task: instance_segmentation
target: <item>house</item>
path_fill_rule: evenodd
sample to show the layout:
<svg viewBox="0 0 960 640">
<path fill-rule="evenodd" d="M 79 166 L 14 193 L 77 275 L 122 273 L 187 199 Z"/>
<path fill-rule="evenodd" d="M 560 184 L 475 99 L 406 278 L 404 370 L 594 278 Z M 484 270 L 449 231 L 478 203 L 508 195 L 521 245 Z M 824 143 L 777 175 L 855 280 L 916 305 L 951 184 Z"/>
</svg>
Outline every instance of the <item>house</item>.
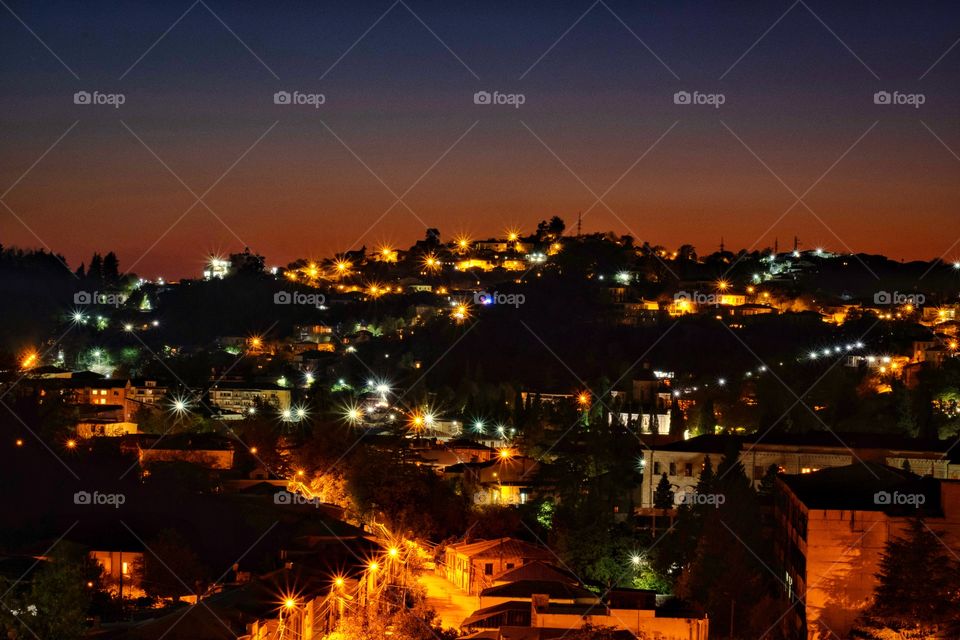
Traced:
<svg viewBox="0 0 960 640">
<path fill-rule="evenodd" d="M 564 581 L 544 580 L 519 580 L 488 587 L 480 591 L 478 601 L 481 608 L 494 606 L 514 601 L 532 602 L 534 594 L 547 594 L 552 602 L 568 604 L 594 604 L 600 602 L 600 598 L 592 592 L 578 585 Z"/>
<path fill-rule="evenodd" d="M 703 612 L 683 611 L 673 615 L 663 615 L 655 606 L 655 594 L 649 591 L 617 589 L 607 594 L 605 601 L 599 604 L 563 604 L 553 602 L 548 595 L 540 594 L 534 596 L 531 606 L 531 628 L 576 630 L 588 624 L 615 628 L 632 633 L 639 638 L 656 638 L 660 640 L 708 640 L 709 621 Z"/>
<path fill-rule="evenodd" d="M 526 503 L 537 487 L 537 477 L 540 466 L 537 460 L 524 456 L 502 455 L 484 462 L 466 462 L 449 466 L 443 471 L 447 477 L 461 476 L 464 486 L 464 491 L 472 495 L 474 504 L 481 505 L 504 504 L 517 505 Z"/>
<path fill-rule="evenodd" d="M 936 440 L 929 441 L 895 436 L 859 433 L 812 432 L 803 434 L 774 434 L 739 436 L 714 435 L 709 434 L 650 448 L 643 452 L 643 474 L 639 507 L 644 510 L 654 507 L 653 494 L 662 474 L 666 473 L 677 500 L 694 491 L 706 456 L 710 456 L 714 469 L 733 439 L 740 445 L 740 461 L 752 486 L 757 489 L 771 466 L 776 466 L 783 474 L 808 474 L 825 468 L 846 466 L 858 460 L 873 461 L 897 467 L 907 462 L 914 471 L 943 479 L 960 479 L 960 451 L 951 448 L 951 442 Z"/>
<path fill-rule="evenodd" d="M 291 403 L 291 390 L 275 384 L 262 383 L 230 382 L 225 381 L 215 384 L 209 391 L 211 403 L 223 411 L 233 412 L 243 414 L 248 413 L 250 409 L 260 406 L 270 407 L 281 413 L 290 409 Z"/>
<path fill-rule="evenodd" d="M 126 435 L 138 434 L 138 424 L 131 422 L 84 421 L 75 424 L 76 434 L 77 438 L 87 439 L 95 437 L 118 437 Z"/>
<path fill-rule="evenodd" d="M 103 572 L 101 578 L 108 590 L 125 598 L 135 598 L 145 596 L 138 574 L 134 569 L 143 562 L 143 551 L 105 550 L 91 550 L 88 555 L 99 564 Z"/>
<path fill-rule="evenodd" d="M 554 555 L 547 549 L 513 538 L 498 538 L 500 539 L 472 542 L 466 542 L 449 545 L 445 548 L 444 558 L 445 576 L 447 580 L 469 594 L 477 593 L 488 586 L 492 586 L 497 576 L 533 561 L 550 561 Z"/>
<path fill-rule="evenodd" d="M 911 518 L 920 513 L 953 555 L 960 553 L 960 481 L 917 476 L 901 469 L 872 462 L 855 462 L 850 465 L 822 470 L 812 474 L 783 476 L 777 479 L 774 516 L 776 571 L 783 579 L 786 595 L 793 604 L 783 622 L 786 635 L 814 640 L 848 636 L 856 619 L 872 600 L 880 564 L 887 542 L 905 531 Z"/>
<path fill-rule="evenodd" d="M 225 438 L 209 434 L 178 434 L 157 439 L 147 446 L 145 441 L 141 441 L 138 446 L 138 457 L 141 467 L 147 468 L 152 464 L 170 462 L 185 462 L 213 469 L 229 469 L 233 468 L 234 450 L 231 442 Z"/>
</svg>

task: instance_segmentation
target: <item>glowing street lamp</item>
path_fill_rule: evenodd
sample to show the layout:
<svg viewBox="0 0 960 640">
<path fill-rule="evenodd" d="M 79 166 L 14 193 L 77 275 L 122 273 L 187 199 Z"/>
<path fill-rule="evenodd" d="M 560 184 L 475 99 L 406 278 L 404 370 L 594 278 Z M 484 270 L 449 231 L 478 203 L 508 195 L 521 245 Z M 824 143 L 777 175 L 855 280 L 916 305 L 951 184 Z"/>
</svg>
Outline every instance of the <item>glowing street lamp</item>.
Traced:
<svg viewBox="0 0 960 640">
<path fill-rule="evenodd" d="M 350 424 L 355 426 L 363 422 L 365 413 L 362 407 L 355 406 L 347 406 L 344 412 L 344 419 Z"/>
<path fill-rule="evenodd" d="M 441 266 L 441 262 L 434 253 L 430 253 L 425 255 L 422 261 L 423 266 L 426 270 L 431 272 L 435 272 L 439 270 Z"/>
<path fill-rule="evenodd" d="M 190 403 L 188 398 L 182 396 L 178 396 L 173 398 L 170 409 L 176 416 L 181 417 L 190 412 Z"/>
<path fill-rule="evenodd" d="M 459 303 L 454 306 L 451 316 L 458 324 L 463 322 L 468 319 L 470 314 L 468 305 L 464 303 Z"/>
</svg>

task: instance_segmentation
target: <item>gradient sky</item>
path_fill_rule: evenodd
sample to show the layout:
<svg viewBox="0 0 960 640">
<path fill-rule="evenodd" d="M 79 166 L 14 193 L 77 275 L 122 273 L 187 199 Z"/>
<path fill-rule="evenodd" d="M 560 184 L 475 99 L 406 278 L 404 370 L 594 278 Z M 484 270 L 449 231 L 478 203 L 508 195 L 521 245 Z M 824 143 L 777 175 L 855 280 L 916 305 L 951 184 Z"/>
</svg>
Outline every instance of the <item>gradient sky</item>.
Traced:
<svg viewBox="0 0 960 640">
<path fill-rule="evenodd" d="M 960 7 L 955 3 L 811 2 L 468 2 L 221 2 L 62 2 L 16 2 L 0 10 L 0 132 L 0 194 L 0 243 L 53 248 L 75 265 L 95 251 L 117 250 L 122 266 L 147 276 L 197 275 L 207 253 L 235 251 L 248 244 L 274 264 L 387 242 L 407 247 L 430 224 L 449 237 L 460 232 L 487 237 L 513 225 L 532 230 L 538 219 L 560 214 L 572 229 L 581 210 L 585 232 L 611 230 L 672 247 L 688 242 L 709 253 L 724 236 L 728 247 L 788 246 L 797 233 L 804 245 L 880 253 L 898 258 L 960 257 L 960 157 L 960 45 Z M 273 93 L 282 90 L 325 94 L 323 107 L 274 105 Z M 475 90 L 525 94 L 521 108 L 472 104 Z M 677 90 L 724 93 L 722 108 L 673 104 Z M 72 104 L 77 90 L 125 94 L 122 108 Z M 873 104 L 876 90 L 924 94 L 921 108 Z M 204 203 L 186 209 L 215 182 Z"/>
</svg>

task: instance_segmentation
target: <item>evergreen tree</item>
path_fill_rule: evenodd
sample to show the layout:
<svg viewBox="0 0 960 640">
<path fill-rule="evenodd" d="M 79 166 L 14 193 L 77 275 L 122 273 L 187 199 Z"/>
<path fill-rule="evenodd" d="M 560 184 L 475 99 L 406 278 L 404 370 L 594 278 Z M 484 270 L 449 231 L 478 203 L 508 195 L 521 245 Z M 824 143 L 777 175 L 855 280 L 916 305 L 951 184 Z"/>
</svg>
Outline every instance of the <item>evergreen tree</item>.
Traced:
<svg viewBox="0 0 960 640">
<path fill-rule="evenodd" d="M 666 473 L 664 472 L 661 477 L 655 490 L 653 500 L 655 508 L 662 509 L 669 509 L 674 507 L 674 492 Z"/>
<path fill-rule="evenodd" d="M 103 276 L 103 260 L 99 253 L 95 252 L 91 258 L 91 260 L 87 272 L 88 277 L 98 281 L 102 280 Z"/>
<path fill-rule="evenodd" d="M 119 280 L 120 275 L 119 270 L 119 262 L 115 253 L 111 251 L 104 257 L 102 267 L 102 275 L 105 283 L 110 284 L 116 284 Z"/>
<path fill-rule="evenodd" d="M 926 635 L 960 623 L 960 565 L 942 543 L 939 534 L 931 530 L 921 517 L 911 519 L 905 534 L 888 540 L 881 562 L 874 602 L 867 616 L 888 627 L 916 630 Z"/>
<path fill-rule="evenodd" d="M 769 498 L 773 495 L 775 487 L 775 481 L 779 473 L 779 466 L 776 464 L 772 464 L 768 467 L 764 476 L 761 480 L 760 486 L 758 492 L 759 496 L 763 498 Z"/>
</svg>

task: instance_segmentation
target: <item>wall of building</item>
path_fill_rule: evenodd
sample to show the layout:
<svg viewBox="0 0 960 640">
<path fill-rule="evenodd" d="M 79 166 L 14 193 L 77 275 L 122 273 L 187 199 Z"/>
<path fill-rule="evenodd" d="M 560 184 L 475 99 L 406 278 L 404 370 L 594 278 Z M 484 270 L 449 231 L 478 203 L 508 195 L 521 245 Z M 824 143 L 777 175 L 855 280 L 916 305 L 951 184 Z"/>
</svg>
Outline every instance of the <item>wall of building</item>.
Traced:
<svg viewBox="0 0 960 640">
<path fill-rule="evenodd" d="M 770 466 L 775 464 L 786 474 L 808 473 L 825 468 L 844 466 L 854 463 L 856 459 L 848 452 L 828 453 L 821 448 L 805 450 L 767 445 L 760 445 L 754 448 L 746 445 L 739 458 L 749 479 L 756 489 Z M 677 451 L 647 450 L 644 454 L 644 468 L 640 508 L 652 508 L 654 492 L 662 473 L 666 472 L 675 492 L 690 491 L 696 486 L 701 468 L 706 454 Z M 938 453 L 910 455 L 904 454 L 882 458 L 881 462 L 900 469 L 904 461 L 909 462 L 912 471 L 921 475 L 930 474 L 939 479 L 960 479 L 960 465 L 952 465 Z M 720 460 L 721 454 L 709 454 L 715 470 Z M 674 466 L 675 473 L 671 474 L 671 462 Z M 691 466 L 687 476 L 687 465 Z"/>
</svg>

